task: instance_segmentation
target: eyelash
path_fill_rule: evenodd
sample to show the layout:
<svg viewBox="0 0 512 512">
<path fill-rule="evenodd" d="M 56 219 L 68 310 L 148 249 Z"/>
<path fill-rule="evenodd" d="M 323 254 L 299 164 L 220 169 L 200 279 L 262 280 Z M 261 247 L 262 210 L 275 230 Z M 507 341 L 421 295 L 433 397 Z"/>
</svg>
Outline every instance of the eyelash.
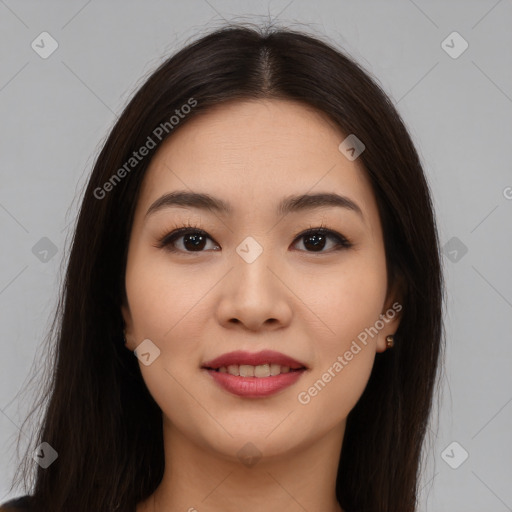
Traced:
<svg viewBox="0 0 512 512">
<path fill-rule="evenodd" d="M 204 236 L 214 241 L 199 225 L 187 223 L 187 225 L 182 227 L 174 226 L 174 230 L 166 234 L 160 238 L 156 247 L 161 249 L 165 248 L 168 251 L 173 253 L 182 252 L 190 254 L 205 252 L 206 251 L 182 251 L 173 247 L 172 244 L 181 237 L 188 234 L 196 234 Z M 296 236 L 294 241 L 312 234 L 319 234 L 328 236 L 334 239 L 337 246 L 329 251 L 300 251 L 312 254 L 326 254 L 345 249 L 351 248 L 353 245 L 349 239 L 337 232 L 327 228 L 323 223 L 317 227 L 310 226 L 310 228 Z"/>
</svg>

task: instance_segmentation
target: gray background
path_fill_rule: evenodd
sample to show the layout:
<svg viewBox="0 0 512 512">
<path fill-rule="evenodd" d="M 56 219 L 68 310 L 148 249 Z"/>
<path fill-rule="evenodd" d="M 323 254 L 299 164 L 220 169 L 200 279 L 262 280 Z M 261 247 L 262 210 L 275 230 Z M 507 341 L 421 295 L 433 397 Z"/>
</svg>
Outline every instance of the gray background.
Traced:
<svg viewBox="0 0 512 512">
<path fill-rule="evenodd" d="M 451 1 L 380 1 L 276 0 L 272 1 L 194 0 L 189 2 L 81 1 L 53 2 L 0 0 L 0 222 L 2 250 L 0 256 L 0 321 L 2 332 L 0 407 L 0 503 L 20 492 L 7 493 L 16 460 L 15 439 L 30 404 L 30 394 L 17 396 L 44 356 L 40 350 L 54 308 L 81 192 L 105 135 L 138 85 L 169 54 L 202 33 L 231 21 L 264 22 L 269 16 L 280 24 L 326 36 L 353 56 L 376 77 L 397 106 L 417 145 L 432 189 L 439 226 L 447 284 L 446 332 L 447 338 L 446 365 L 438 414 L 433 417 L 428 455 L 425 459 L 420 510 L 432 512 L 512 511 L 512 373 L 512 280 L 511 263 L 512 177 L 511 167 L 512 83 L 512 4 L 510 0 Z M 30 45 L 44 31 L 49 32 L 60 46 L 45 60 Z M 462 40 L 448 36 L 456 30 L 470 46 L 457 59 L 447 54 L 462 50 Z M 462 464 L 464 450 L 470 455 Z"/>
</svg>

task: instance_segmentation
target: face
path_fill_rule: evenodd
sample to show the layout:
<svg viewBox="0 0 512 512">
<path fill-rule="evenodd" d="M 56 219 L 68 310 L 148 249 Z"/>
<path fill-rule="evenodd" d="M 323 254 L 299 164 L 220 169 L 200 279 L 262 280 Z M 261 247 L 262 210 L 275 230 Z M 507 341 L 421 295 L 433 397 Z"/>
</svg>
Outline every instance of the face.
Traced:
<svg viewBox="0 0 512 512">
<path fill-rule="evenodd" d="M 187 122 L 160 147 L 150 164 L 140 191 L 130 239 L 125 282 L 128 301 L 123 309 L 128 347 L 133 351 L 142 341 L 147 365 L 139 360 L 140 370 L 150 392 L 163 412 L 164 427 L 223 457 L 236 459 L 239 448 L 251 441 L 264 456 L 274 456 L 313 445 L 329 431 L 344 428 L 345 419 L 363 393 L 377 353 L 385 350 L 385 337 L 398 328 L 398 299 L 388 281 L 381 223 L 371 186 L 360 160 L 351 161 L 337 148 L 346 137 L 323 115 L 297 102 L 278 100 L 229 102 Z M 291 375 L 285 368 L 275 366 L 283 375 L 266 377 L 235 377 L 202 368 L 205 363 L 227 353 L 240 350 L 253 354 L 267 349 L 289 356 L 306 368 Z M 188 205 L 183 199 L 179 204 L 155 204 L 163 195 L 175 192 L 206 194 L 228 206 L 227 210 Z M 265 382 L 266 395 L 245 395 L 236 382 L 229 391 L 217 381 L 248 379 L 277 379 L 289 385 L 271 392 Z M 345 199 L 338 204 L 312 200 L 290 201 L 291 196 L 335 194 Z M 284 200 L 289 208 L 277 208 Z"/>
</svg>

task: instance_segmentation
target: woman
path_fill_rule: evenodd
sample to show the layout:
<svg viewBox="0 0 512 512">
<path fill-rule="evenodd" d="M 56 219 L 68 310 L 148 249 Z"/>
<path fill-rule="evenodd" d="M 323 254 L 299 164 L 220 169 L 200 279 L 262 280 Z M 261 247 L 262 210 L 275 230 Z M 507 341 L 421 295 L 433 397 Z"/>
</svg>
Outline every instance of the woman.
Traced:
<svg viewBox="0 0 512 512">
<path fill-rule="evenodd" d="M 324 41 L 295 31 L 230 26 L 202 37 L 163 63 L 137 92 L 110 133 L 93 169 L 78 218 L 61 303 L 54 374 L 45 389 L 49 400 L 35 448 L 39 463 L 32 495 L 21 498 L 12 510 L 157 512 L 161 511 L 302 510 L 329 512 L 415 512 L 422 450 L 432 403 L 442 345 L 442 279 L 437 231 L 428 186 L 416 151 L 400 117 L 382 90 L 355 62 Z"/>
</svg>

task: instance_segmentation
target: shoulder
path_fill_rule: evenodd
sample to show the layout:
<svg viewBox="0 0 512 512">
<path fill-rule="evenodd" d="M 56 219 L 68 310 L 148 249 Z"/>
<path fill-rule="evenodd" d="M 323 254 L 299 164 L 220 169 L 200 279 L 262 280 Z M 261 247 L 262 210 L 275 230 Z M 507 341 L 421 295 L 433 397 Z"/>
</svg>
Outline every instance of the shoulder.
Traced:
<svg viewBox="0 0 512 512">
<path fill-rule="evenodd" d="M 16 498 L 4 503 L 0 504 L 0 512 L 33 512 L 31 508 L 31 495 L 26 495 L 21 497 Z"/>
</svg>

